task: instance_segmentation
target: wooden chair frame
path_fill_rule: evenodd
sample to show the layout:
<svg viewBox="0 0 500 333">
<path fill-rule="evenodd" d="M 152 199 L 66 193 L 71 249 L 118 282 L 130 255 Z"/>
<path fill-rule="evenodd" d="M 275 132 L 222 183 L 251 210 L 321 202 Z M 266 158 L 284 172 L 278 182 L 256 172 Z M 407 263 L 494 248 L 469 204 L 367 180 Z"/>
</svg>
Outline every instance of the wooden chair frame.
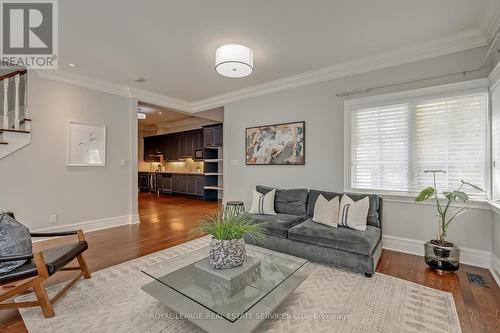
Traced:
<svg viewBox="0 0 500 333">
<path fill-rule="evenodd" d="M 76 257 L 79 265 L 75 267 L 63 267 L 57 271 L 79 271 L 77 275 L 50 300 L 44 286 L 44 281 L 50 277 L 42 251 L 38 252 L 34 252 L 32 257 L 36 264 L 38 275 L 17 281 L 11 281 L 0 285 L 2 289 L 12 288 L 12 289 L 0 295 L 0 310 L 7 309 L 31 307 L 40 306 L 46 319 L 54 316 L 53 305 L 63 297 L 66 293 L 82 276 L 86 279 L 91 279 L 91 274 L 82 253 Z M 34 290 L 37 300 L 33 301 L 1 303 L 6 300 L 31 288 Z M 86 241 L 82 230 L 72 232 L 52 233 L 32 233 L 31 237 L 57 237 L 77 234 L 79 241 Z"/>
</svg>

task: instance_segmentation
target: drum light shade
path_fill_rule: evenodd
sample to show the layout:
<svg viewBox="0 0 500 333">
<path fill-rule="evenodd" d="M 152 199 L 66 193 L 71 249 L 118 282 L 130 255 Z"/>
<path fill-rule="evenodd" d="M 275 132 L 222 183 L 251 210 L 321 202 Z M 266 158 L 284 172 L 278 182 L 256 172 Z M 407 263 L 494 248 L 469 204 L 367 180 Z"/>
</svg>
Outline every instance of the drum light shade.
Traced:
<svg viewBox="0 0 500 333">
<path fill-rule="evenodd" d="M 253 70 L 253 51 L 246 46 L 234 44 L 222 45 L 216 50 L 215 63 L 215 68 L 218 73 L 226 77 L 237 78 L 245 77 L 251 74 Z"/>
</svg>

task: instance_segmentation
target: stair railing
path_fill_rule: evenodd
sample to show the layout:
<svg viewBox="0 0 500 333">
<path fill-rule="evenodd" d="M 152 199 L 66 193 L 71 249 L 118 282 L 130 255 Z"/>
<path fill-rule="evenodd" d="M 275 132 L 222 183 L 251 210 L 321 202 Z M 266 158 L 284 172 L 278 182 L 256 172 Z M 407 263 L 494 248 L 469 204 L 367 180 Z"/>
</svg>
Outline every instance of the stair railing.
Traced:
<svg viewBox="0 0 500 333">
<path fill-rule="evenodd" d="M 24 98 L 23 102 L 24 102 L 23 110 L 24 115 L 23 120 L 28 117 L 26 99 L 26 78 L 27 70 L 19 70 L 0 76 L 0 81 L 3 81 L 2 88 L 3 86 L 3 115 L 2 128 L 6 129 L 10 129 L 11 127 L 15 129 L 20 129 L 21 121 L 20 92 L 20 88 L 21 76 L 23 76 L 24 80 L 25 87 L 23 96 Z M 14 109 L 13 126 L 11 123 L 9 115 L 13 111 L 9 111 L 9 80 L 12 76 L 14 79 Z"/>
</svg>

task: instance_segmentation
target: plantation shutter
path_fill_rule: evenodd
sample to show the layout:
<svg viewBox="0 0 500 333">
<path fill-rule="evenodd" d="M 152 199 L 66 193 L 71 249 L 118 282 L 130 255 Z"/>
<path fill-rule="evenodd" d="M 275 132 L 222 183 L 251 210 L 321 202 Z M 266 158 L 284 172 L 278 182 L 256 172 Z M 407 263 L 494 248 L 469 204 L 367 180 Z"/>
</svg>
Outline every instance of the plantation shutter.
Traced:
<svg viewBox="0 0 500 333">
<path fill-rule="evenodd" d="M 370 189 L 404 191 L 408 191 L 408 181 L 409 131 L 409 104 L 395 104 L 390 105 L 356 110 L 352 112 L 351 129 L 352 137 L 351 141 L 352 145 L 352 187 L 356 189 Z"/>
<path fill-rule="evenodd" d="M 437 98 L 420 97 L 403 103 L 356 109 L 351 111 L 351 188 L 355 190 L 374 190 L 415 193 L 432 184 L 432 177 L 423 170 L 435 169 L 445 170 L 446 174 L 438 174 L 438 187 L 443 191 L 456 188 L 462 179 L 486 189 L 487 153 L 486 149 L 487 109 L 487 93 L 480 92 Z M 477 198 L 486 196 L 468 188 L 468 192 Z"/>
<path fill-rule="evenodd" d="M 493 200 L 500 200 L 500 88 L 498 84 L 491 94 L 492 102 L 492 140 L 493 162 Z"/>
</svg>

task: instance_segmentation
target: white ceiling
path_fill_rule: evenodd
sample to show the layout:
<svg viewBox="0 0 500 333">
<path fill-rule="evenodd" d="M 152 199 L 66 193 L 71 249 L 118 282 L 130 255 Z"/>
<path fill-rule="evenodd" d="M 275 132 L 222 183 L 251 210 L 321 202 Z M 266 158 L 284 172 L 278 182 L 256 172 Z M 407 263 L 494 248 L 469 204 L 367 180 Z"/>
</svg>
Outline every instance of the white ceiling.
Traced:
<svg viewBox="0 0 500 333">
<path fill-rule="evenodd" d="M 177 111 L 173 109 L 142 102 L 138 104 L 138 111 L 146 114 L 146 119 L 139 119 L 139 126 L 141 127 L 176 122 L 188 120 L 193 120 L 198 119 L 222 122 L 224 118 L 223 108 L 218 108 L 196 113 L 196 116 L 190 113 Z"/>
<path fill-rule="evenodd" d="M 176 121 L 194 118 L 193 116 L 182 113 L 176 111 L 161 107 L 148 104 L 140 103 L 138 110 L 141 112 L 146 114 L 146 119 L 139 120 L 139 125 L 142 126 L 154 125 L 158 123 L 163 123 Z"/>
<path fill-rule="evenodd" d="M 298 0 L 210 0 L 169 0 L 159 1 L 115 0 L 59 0 L 59 62 L 60 70 L 86 76 L 116 84 L 134 87 L 185 101 L 189 103 L 251 87 L 293 75 L 355 60 L 441 38 L 471 29 L 481 29 L 482 36 L 490 34 L 492 17 L 497 18 L 498 0 Z M 253 49 L 255 69 L 250 77 L 239 79 L 224 78 L 214 71 L 214 52 L 217 47 L 227 43 L 245 44 Z M 147 81 L 141 85 L 130 80 L 135 76 L 143 76 Z M 68 68 L 68 63 L 78 63 L 77 69 Z"/>
</svg>

